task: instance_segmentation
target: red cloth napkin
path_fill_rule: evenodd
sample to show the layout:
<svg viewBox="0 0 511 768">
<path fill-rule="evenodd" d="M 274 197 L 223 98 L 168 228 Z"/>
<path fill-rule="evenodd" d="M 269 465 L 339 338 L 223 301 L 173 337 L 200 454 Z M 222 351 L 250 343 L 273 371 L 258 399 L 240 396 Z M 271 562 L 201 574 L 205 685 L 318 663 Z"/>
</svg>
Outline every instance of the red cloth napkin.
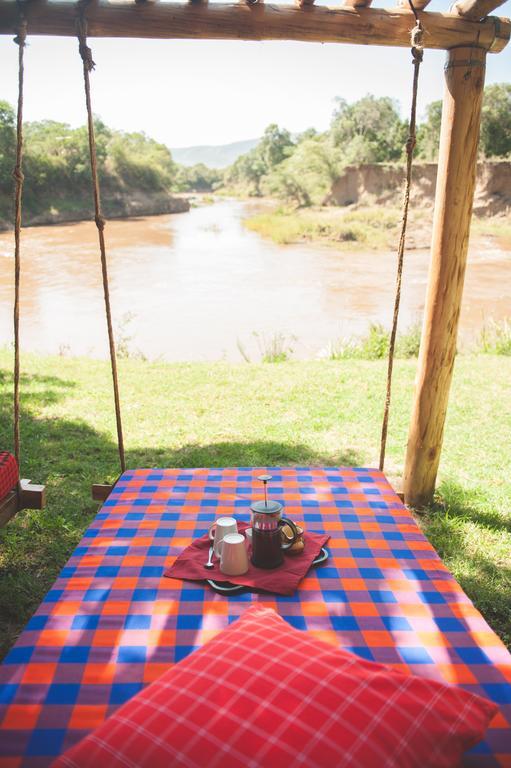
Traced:
<svg viewBox="0 0 511 768">
<path fill-rule="evenodd" d="M 208 579 L 220 582 L 228 582 L 233 584 L 242 585 L 256 589 L 288 596 L 293 594 L 310 567 L 312 562 L 317 556 L 330 537 L 328 534 L 316 534 L 305 531 L 304 535 L 305 549 L 300 553 L 287 555 L 284 551 L 284 562 L 282 566 L 271 570 L 258 568 L 249 561 L 249 570 L 245 574 L 237 576 L 227 576 L 220 571 L 218 558 L 214 557 L 214 568 L 207 570 L 203 567 L 208 559 L 210 541 L 207 534 L 196 540 L 181 553 L 171 567 L 163 574 L 167 577 L 187 580 L 202 581 Z M 242 533 L 251 525 L 238 521 L 238 532 Z"/>
</svg>

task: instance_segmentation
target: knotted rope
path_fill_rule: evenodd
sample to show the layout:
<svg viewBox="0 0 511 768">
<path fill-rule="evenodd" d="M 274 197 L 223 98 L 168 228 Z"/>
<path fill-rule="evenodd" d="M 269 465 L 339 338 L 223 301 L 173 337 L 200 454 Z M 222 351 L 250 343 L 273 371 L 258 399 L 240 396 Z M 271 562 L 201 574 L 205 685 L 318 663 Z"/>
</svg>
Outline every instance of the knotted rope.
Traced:
<svg viewBox="0 0 511 768">
<path fill-rule="evenodd" d="M 85 18 L 85 9 L 88 1 L 78 3 L 77 33 L 79 44 L 79 51 L 83 64 L 83 72 L 87 115 L 89 148 L 95 215 L 95 222 L 97 227 L 101 261 L 103 288 L 113 385 L 119 458 L 122 472 L 126 470 L 119 390 L 115 344 L 111 313 L 105 239 L 104 235 L 105 223 L 101 208 L 94 123 L 91 99 L 90 78 L 90 73 L 95 67 L 91 50 L 87 43 L 87 26 Z"/>
<path fill-rule="evenodd" d="M 20 292 L 20 281 L 21 263 L 20 240 L 22 213 L 22 203 L 24 176 L 22 171 L 23 157 L 23 103 L 24 81 L 24 53 L 27 31 L 27 22 L 21 9 L 17 36 L 13 40 L 18 46 L 18 87 L 16 156 L 15 165 L 12 175 L 15 182 L 14 205 L 15 210 L 14 229 L 15 246 L 14 255 L 14 309 L 13 314 L 14 336 L 14 379 L 13 402 L 14 409 L 13 420 L 13 432 L 14 454 L 19 468 L 20 462 L 20 349 L 19 324 Z"/>
<path fill-rule="evenodd" d="M 423 27 L 411 0 L 407 0 L 417 22 L 411 33 L 411 50 L 414 70 L 413 81 L 411 110 L 409 122 L 408 137 L 406 144 L 406 166 L 405 185 L 401 229 L 398 248 L 398 257 L 396 281 L 396 289 L 392 327 L 389 342 L 388 367 L 387 374 L 386 393 L 381 435 L 379 469 L 383 471 L 384 466 L 390 407 L 394 356 L 401 295 L 402 278 L 407 226 L 412 174 L 413 155 L 416 143 L 416 115 L 419 71 L 423 58 Z"/>
</svg>

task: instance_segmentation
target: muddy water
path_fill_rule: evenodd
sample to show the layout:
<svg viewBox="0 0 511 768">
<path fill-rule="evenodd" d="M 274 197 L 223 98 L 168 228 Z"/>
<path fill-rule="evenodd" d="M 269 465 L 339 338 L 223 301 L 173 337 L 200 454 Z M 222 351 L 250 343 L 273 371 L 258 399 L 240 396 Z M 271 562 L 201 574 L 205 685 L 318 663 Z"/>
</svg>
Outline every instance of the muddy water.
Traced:
<svg viewBox="0 0 511 768">
<path fill-rule="evenodd" d="M 250 210 L 246 203 L 223 201 L 182 214 L 109 222 L 107 229 L 112 307 L 119 342 L 132 353 L 140 351 L 149 359 L 186 360 L 241 359 L 240 347 L 253 360 L 276 332 L 285 335 L 297 358 L 315 357 L 335 339 L 365 333 L 370 322 L 390 323 L 394 288 L 395 255 L 389 252 L 342 252 L 328 247 L 278 246 L 243 228 L 242 220 Z M 107 351 L 100 271 L 94 224 L 78 223 L 69 225 L 26 229 L 23 236 L 22 342 L 25 349 L 106 357 Z M 489 238 L 472 244 L 467 274 L 461 325 L 462 338 L 467 342 L 478 334 L 483 322 L 511 315 L 511 254 Z M 400 325 L 404 329 L 421 317 L 425 296 L 428 261 L 428 251 L 417 250 L 407 253 Z M 11 342 L 12 267 L 12 234 L 0 235 L 0 345 Z"/>
</svg>

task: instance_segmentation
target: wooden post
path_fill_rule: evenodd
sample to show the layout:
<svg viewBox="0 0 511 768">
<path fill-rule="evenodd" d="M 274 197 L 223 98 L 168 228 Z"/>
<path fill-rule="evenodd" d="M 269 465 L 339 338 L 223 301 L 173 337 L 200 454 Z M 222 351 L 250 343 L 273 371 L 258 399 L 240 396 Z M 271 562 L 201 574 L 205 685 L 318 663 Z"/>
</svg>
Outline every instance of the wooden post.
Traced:
<svg viewBox="0 0 511 768">
<path fill-rule="evenodd" d="M 432 500 L 439 463 L 450 387 L 456 353 L 457 333 L 465 271 L 477 165 L 477 153 L 484 82 L 486 52 L 480 48 L 466 46 L 449 50 L 445 70 L 445 90 L 444 94 L 429 276 L 416 383 L 403 480 L 404 498 L 409 505 L 419 507 Z"/>
</svg>

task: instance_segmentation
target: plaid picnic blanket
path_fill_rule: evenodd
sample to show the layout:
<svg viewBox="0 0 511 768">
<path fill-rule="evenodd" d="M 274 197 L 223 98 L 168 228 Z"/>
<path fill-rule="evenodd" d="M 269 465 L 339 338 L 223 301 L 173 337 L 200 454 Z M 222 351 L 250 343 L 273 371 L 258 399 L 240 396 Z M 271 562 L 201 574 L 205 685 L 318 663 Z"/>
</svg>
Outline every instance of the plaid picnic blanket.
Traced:
<svg viewBox="0 0 511 768">
<path fill-rule="evenodd" d="M 17 463 L 13 455 L 8 452 L 0 451 L 0 502 L 12 490 L 16 487 L 19 477 Z"/>
<path fill-rule="evenodd" d="M 501 708 L 484 741 L 467 755 L 465 765 L 511 767 L 511 657 L 436 554 L 381 472 L 370 469 L 296 467 L 170 470 L 141 469 L 126 471 L 0 668 L 0 767 L 44 766 L 77 741 L 133 695 L 240 615 L 252 600 L 274 607 L 290 624 L 369 659 L 460 686 L 498 702 Z M 214 517 L 224 513 L 248 521 L 250 500 L 262 494 L 256 477 L 262 471 L 272 473 L 271 496 L 285 504 L 286 514 L 313 531 L 330 533 L 328 563 L 310 571 L 293 597 L 244 593 L 228 597 L 215 593 L 208 585 L 164 578 L 162 573 L 192 539 L 205 533 Z"/>
</svg>

